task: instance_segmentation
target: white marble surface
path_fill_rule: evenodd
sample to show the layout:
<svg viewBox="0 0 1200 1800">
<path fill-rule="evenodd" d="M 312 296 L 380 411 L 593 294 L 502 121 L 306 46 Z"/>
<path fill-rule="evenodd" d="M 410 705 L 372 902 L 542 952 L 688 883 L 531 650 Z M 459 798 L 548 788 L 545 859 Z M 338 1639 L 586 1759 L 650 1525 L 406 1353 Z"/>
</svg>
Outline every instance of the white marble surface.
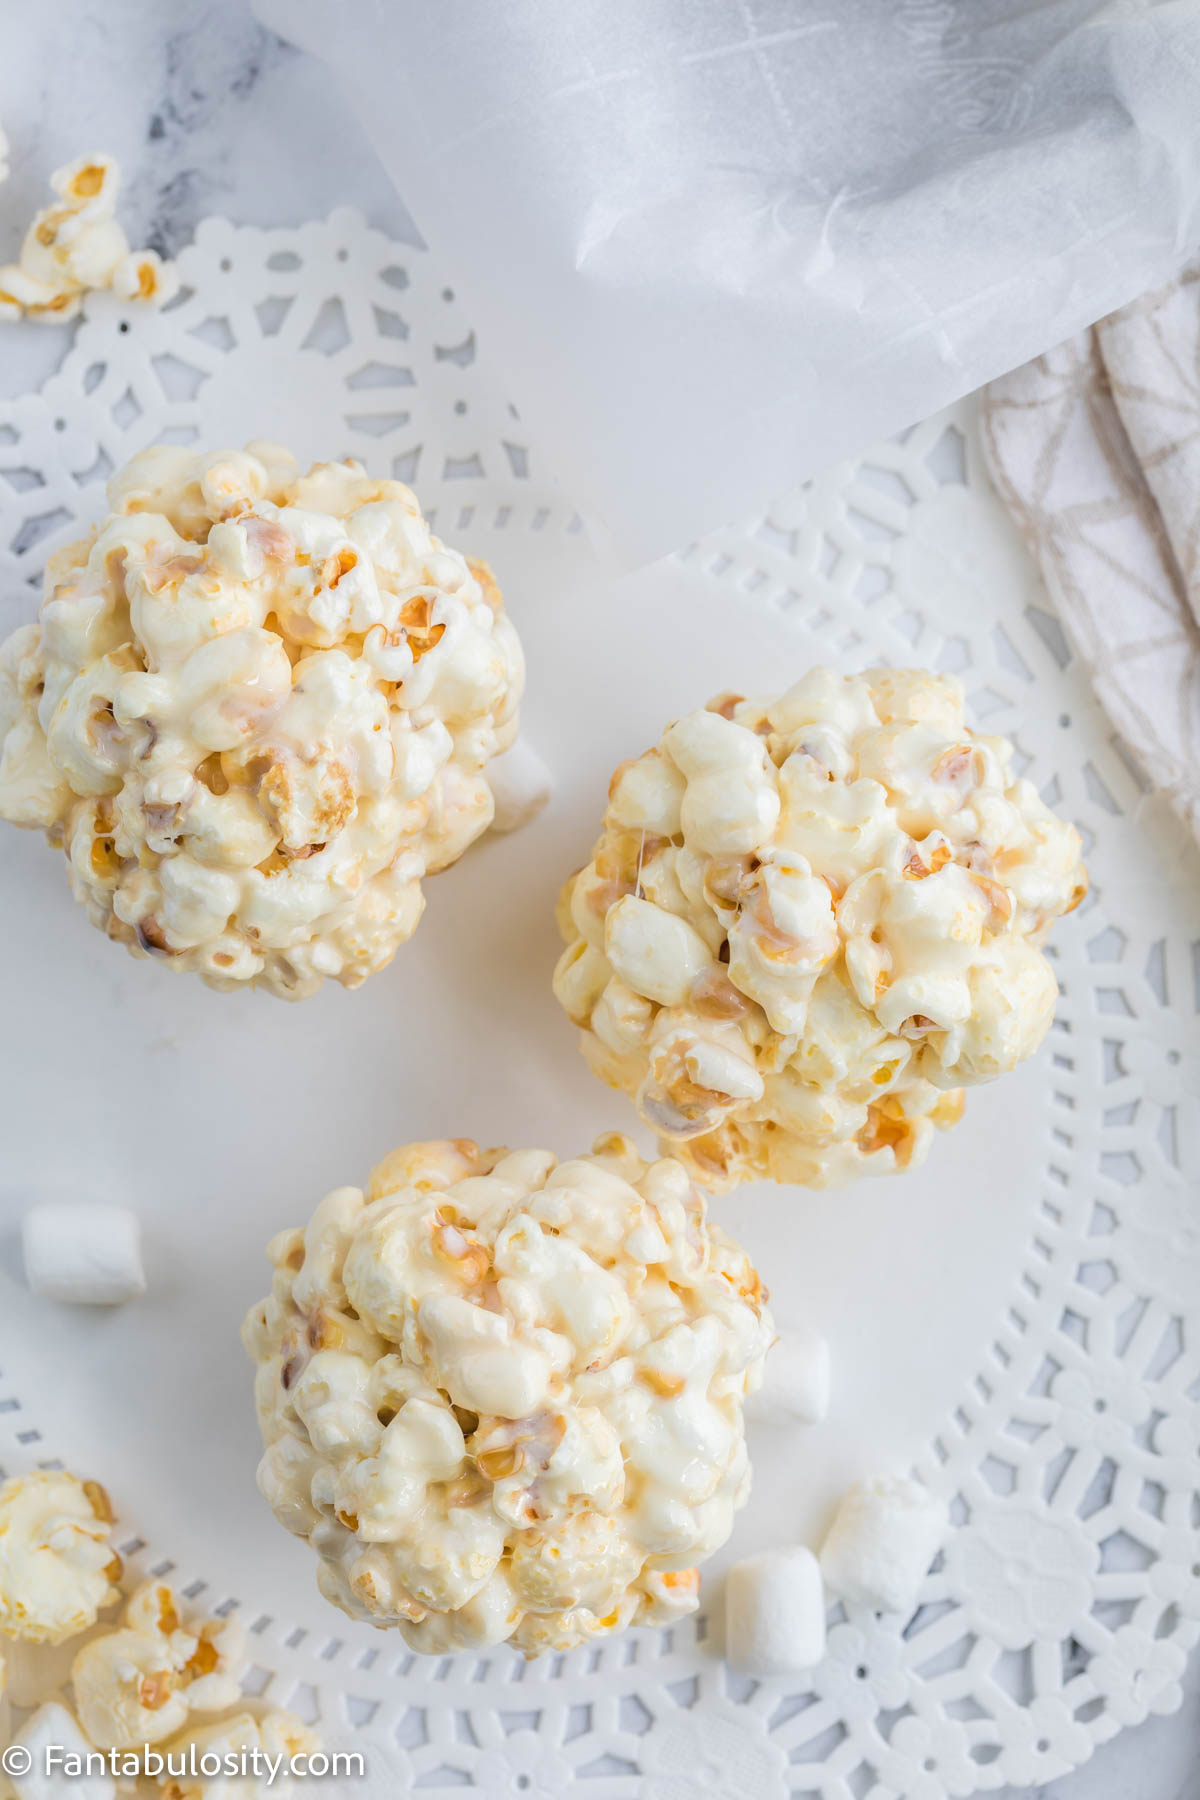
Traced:
<svg viewBox="0 0 1200 1800">
<path fill-rule="evenodd" d="M 197 220 L 214 211 L 244 223 L 292 224 L 350 202 L 383 228 L 407 237 L 413 231 L 404 208 L 373 155 L 346 96 L 335 88 L 326 72 L 256 26 L 246 0 L 211 0 L 202 8 L 166 0 L 0 0 L 0 118 L 12 141 L 12 178 L 0 192 L 0 261 L 13 255 L 33 209 L 45 202 L 48 171 L 85 150 L 104 149 L 118 156 L 127 176 L 122 216 L 132 239 L 170 252 L 188 240 Z M 1194 1800 L 1200 1792 L 1200 1664 L 1192 1663 L 1182 1712 L 1124 1733 L 1077 1774 L 1036 1790 L 1040 1800 Z M 60 353 L 53 331 L 13 333 L 0 347 L 0 390 L 9 394 L 40 381 Z M 1035 1790 L 1006 1790 L 999 1800 L 1032 1800 Z"/>
</svg>

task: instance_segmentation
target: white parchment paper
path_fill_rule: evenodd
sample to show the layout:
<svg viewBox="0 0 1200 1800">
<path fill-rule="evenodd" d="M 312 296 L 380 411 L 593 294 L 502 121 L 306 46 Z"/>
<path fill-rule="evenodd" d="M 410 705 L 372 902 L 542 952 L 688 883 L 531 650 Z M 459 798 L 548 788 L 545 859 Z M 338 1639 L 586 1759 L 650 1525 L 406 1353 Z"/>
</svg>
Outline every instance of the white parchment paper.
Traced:
<svg viewBox="0 0 1200 1800">
<path fill-rule="evenodd" d="M 263 21 L 326 59 L 357 102 L 380 153 L 426 239 L 459 272 L 472 309 L 503 358 L 541 461 L 629 561 L 659 553 L 756 506 L 785 484 L 921 417 L 1072 334 L 1168 276 L 1200 242 L 1200 0 L 515 0 L 253 0 Z"/>
</svg>

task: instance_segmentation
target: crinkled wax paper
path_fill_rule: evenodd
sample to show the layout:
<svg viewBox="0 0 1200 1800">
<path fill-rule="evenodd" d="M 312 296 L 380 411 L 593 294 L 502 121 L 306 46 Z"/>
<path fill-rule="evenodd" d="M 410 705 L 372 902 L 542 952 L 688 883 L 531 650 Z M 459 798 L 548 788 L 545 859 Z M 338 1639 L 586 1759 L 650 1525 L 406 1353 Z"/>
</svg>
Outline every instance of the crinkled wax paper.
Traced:
<svg viewBox="0 0 1200 1800">
<path fill-rule="evenodd" d="M 349 91 L 424 237 L 457 269 L 546 469 L 630 561 L 662 552 L 763 502 L 772 492 L 913 421 L 1056 343 L 1168 276 L 1200 240 L 1200 0 L 552 0 L 254 0 L 263 21 L 328 60 Z"/>
</svg>

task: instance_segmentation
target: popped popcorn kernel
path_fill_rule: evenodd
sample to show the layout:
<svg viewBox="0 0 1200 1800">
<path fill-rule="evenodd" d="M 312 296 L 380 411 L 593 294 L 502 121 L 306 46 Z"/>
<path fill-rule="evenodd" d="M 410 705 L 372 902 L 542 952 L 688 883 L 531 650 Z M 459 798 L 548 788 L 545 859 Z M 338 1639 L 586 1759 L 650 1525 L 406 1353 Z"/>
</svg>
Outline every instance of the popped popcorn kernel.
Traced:
<svg viewBox="0 0 1200 1800">
<path fill-rule="evenodd" d="M 125 1607 L 120 1628 L 92 1638 L 77 1652 L 70 1675 L 78 1719 L 89 1739 L 100 1748 L 125 1749 L 162 1741 L 177 1734 L 194 1714 L 224 1713 L 241 1699 L 239 1676 L 245 1659 L 244 1636 L 233 1617 L 194 1622 L 185 1619 L 184 1610 L 173 1591 L 163 1582 L 148 1582 L 136 1590 Z"/>
<path fill-rule="evenodd" d="M 202 453 L 170 446 L 145 450 L 109 482 L 110 517 L 98 532 L 50 558 L 40 619 L 0 644 L 0 819 L 41 830 L 65 851 L 73 891 L 94 924 L 133 953 L 197 973 L 218 989 L 254 984 L 291 999 L 311 994 L 327 976 L 353 988 L 389 961 L 423 912 L 422 878 L 452 864 L 493 818 L 486 764 L 515 740 L 523 678 L 522 650 L 490 575 L 433 537 L 409 488 L 369 478 L 358 463 L 317 464 L 305 475 L 280 447 L 258 442 L 241 451 Z"/>
<path fill-rule="evenodd" d="M 111 1545 L 112 1510 L 105 1492 L 96 1482 L 85 1483 L 66 1471 L 40 1471 L 12 1478 L 0 1486 L 0 1635 L 37 1644 L 56 1645 L 92 1627 L 101 1611 L 117 1601 L 121 1564 Z"/>
<path fill-rule="evenodd" d="M 174 265 L 165 261 L 152 249 L 125 254 L 113 268 L 110 284 L 114 293 L 121 298 L 153 306 L 162 306 L 179 292 L 179 277 Z"/>
<path fill-rule="evenodd" d="M 725 695 L 668 727 L 659 745 L 615 771 L 601 835 L 590 863 L 567 883 L 557 913 L 567 947 L 554 974 L 555 995 L 582 1035 L 583 1055 L 606 1083 L 630 1093 L 664 1149 L 713 1190 L 761 1178 L 821 1187 L 919 1165 L 934 1133 L 961 1115 L 964 1087 L 999 1076 L 1036 1051 L 1051 1023 L 1058 986 L 1041 946 L 1053 920 L 1075 908 L 1087 890 L 1078 832 L 1048 811 L 1030 782 L 1013 775 L 1011 744 L 968 730 L 961 687 L 950 676 L 880 669 L 845 677 L 817 668 L 774 701 Z"/>
<path fill-rule="evenodd" d="M 320 1591 L 350 1616 L 399 1630 L 410 1648 L 434 1654 L 510 1641 L 527 1655 L 572 1647 L 635 1622 L 673 1619 L 698 1605 L 698 1565 L 726 1540 L 750 1482 L 742 1425 L 743 1398 L 758 1386 L 773 1331 L 761 1282 L 742 1251 L 706 1218 L 705 1202 L 678 1161 L 645 1164 L 628 1138 L 603 1138 L 591 1154 L 561 1164 L 543 1150 L 479 1152 L 468 1140 L 405 1146 L 377 1168 L 366 1190 L 340 1188 L 324 1200 L 303 1232 L 282 1232 L 268 1248 L 275 1272 L 271 1295 L 247 1316 L 243 1337 L 256 1367 L 256 1400 L 265 1449 L 258 1484 L 281 1522 L 318 1552 Z"/>
<path fill-rule="evenodd" d="M 60 324 L 76 315 L 86 291 L 111 287 L 122 297 L 157 305 L 172 297 L 178 288 L 176 271 L 151 250 L 130 253 L 128 238 L 114 215 L 122 178 L 113 158 L 95 153 L 83 156 L 53 173 L 50 180 L 58 201 L 38 212 L 25 234 L 18 262 L 0 267 L 0 317 Z M 0 182 L 7 176 L 7 141 L 0 131 Z"/>
</svg>

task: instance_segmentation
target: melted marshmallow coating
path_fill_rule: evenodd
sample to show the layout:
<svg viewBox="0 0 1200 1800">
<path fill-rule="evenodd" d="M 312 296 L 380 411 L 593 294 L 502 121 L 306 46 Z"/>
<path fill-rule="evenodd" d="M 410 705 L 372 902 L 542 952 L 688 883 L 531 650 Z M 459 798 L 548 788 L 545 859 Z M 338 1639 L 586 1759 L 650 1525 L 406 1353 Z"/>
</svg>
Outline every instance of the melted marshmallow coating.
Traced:
<svg viewBox="0 0 1200 1800">
<path fill-rule="evenodd" d="M 265 1446 L 258 1482 L 281 1522 L 318 1551 L 322 1593 L 351 1616 L 398 1629 L 413 1649 L 437 1654 L 510 1640 L 527 1655 L 570 1648 L 633 1622 L 666 1622 L 698 1604 L 698 1563 L 725 1541 L 750 1484 L 742 1423 L 743 1398 L 758 1385 L 773 1332 L 761 1283 L 743 1252 L 707 1220 L 703 1199 L 677 1161 L 644 1164 L 627 1138 L 604 1139 L 586 1156 L 560 1164 L 544 1150 L 482 1152 L 467 1140 L 408 1145 L 377 1167 L 366 1190 L 340 1188 L 323 1201 L 307 1226 L 272 1241 L 273 1292 L 245 1321 Z"/>
<path fill-rule="evenodd" d="M 1052 921 L 1077 905 L 1087 890 L 1078 832 L 1049 812 L 1031 783 L 1012 774 L 1013 746 L 965 727 L 962 689 L 954 679 L 919 671 L 873 670 L 848 678 L 817 668 L 775 701 L 727 696 L 669 726 L 657 747 L 617 769 L 593 859 L 565 887 L 559 918 L 568 947 L 555 970 L 555 995 L 578 1026 L 589 1065 L 612 1086 L 629 1092 L 664 1149 L 717 1191 L 762 1177 L 819 1188 L 919 1164 L 934 1132 L 960 1117 L 964 1086 L 995 1078 L 1035 1052 L 1051 1023 L 1058 986 L 1040 946 Z"/>
<path fill-rule="evenodd" d="M 386 964 L 415 928 L 423 907 L 422 878 L 452 864 L 493 818 L 485 764 L 514 740 L 523 681 L 523 655 L 491 575 L 433 537 L 410 490 L 396 481 L 373 481 L 354 463 L 316 465 L 305 476 L 277 446 L 253 443 L 246 451 L 204 455 L 175 447 L 146 450 L 109 484 L 112 515 L 100 531 L 50 558 L 39 622 L 18 629 L 0 649 L 0 818 L 41 830 L 66 852 L 73 890 L 94 924 L 132 950 L 196 972 L 220 989 L 253 982 L 287 998 L 305 997 L 328 975 L 350 987 Z"/>
</svg>

